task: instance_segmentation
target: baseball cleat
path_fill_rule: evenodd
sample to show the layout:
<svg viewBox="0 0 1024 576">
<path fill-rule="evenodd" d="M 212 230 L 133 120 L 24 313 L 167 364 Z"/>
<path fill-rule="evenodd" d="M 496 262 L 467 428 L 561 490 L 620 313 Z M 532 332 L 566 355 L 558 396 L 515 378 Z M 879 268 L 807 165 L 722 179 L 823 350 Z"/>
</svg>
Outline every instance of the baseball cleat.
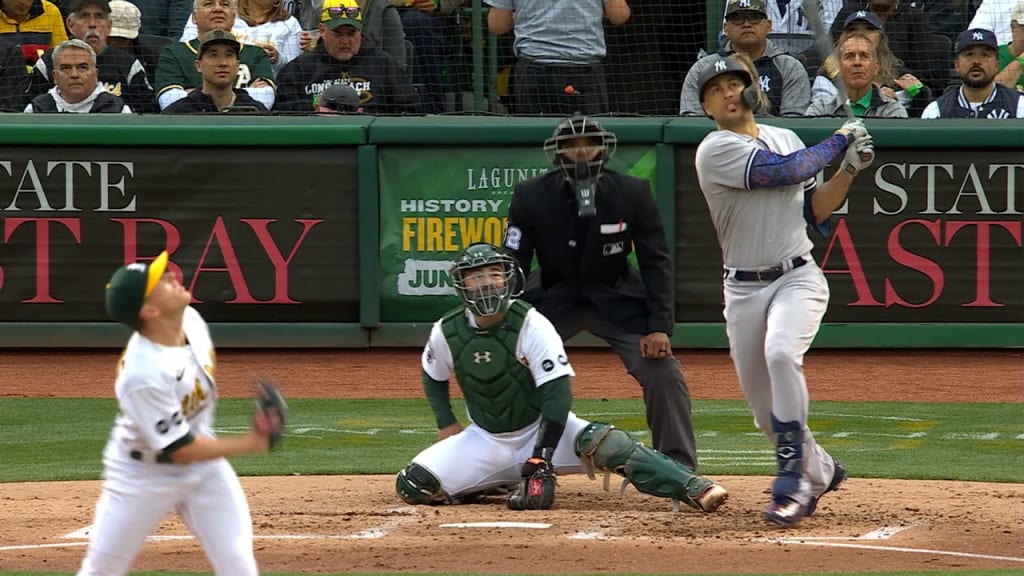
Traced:
<svg viewBox="0 0 1024 576">
<path fill-rule="evenodd" d="M 810 516 L 815 512 L 820 497 L 830 492 L 838 490 L 841 484 L 848 478 L 844 467 L 838 461 L 834 461 L 834 471 L 833 476 L 828 486 L 825 491 L 810 500 L 806 508 L 805 516 Z"/>
<path fill-rule="evenodd" d="M 791 527 L 796 525 L 807 515 L 806 508 L 795 501 L 787 499 L 783 503 L 775 502 L 770 503 L 762 512 L 762 518 L 775 524 L 785 527 Z"/>
<path fill-rule="evenodd" d="M 711 484 L 701 495 L 696 498 L 696 503 L 701 510 L 705 512 L 715 512 L 728 498 L 728 492 L 724 487 L 718 484 Z"/>
</svg>

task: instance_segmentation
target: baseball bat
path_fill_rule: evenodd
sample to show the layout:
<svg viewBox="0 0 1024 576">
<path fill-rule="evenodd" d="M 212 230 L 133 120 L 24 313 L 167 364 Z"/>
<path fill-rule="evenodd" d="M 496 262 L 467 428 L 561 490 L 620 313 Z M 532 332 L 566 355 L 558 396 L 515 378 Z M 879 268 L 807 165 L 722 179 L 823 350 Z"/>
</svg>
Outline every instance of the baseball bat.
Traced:
<svg viewBox="0 0 1024 576">
<path fill-rule="evenodd" d="M 835 52 L 831 36 L 825 28 L 820 15 L 818 0 L 804 0 L 804 9 L 813 33 L 815 45 L 823 64 Z M 841 74 L 837 73 L 833 80 L 843 101 L 843 109 L 847 118 L 851 120 L 855 118 L 849 100 Z"/>
</svg>

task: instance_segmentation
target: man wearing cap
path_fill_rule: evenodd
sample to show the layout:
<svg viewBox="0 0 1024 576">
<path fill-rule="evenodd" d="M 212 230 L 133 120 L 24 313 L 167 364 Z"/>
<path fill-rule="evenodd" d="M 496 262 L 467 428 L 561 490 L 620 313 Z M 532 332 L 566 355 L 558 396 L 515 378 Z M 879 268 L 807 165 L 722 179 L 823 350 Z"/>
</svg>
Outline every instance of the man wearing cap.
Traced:
<svg viewBox="0 0 1024 576">
<path fill-rule="evenodd" d="M 20 47 L 28 71 L 45 51 L 68 39 L 63 19 L 57 6 L 47 0 L 0 0 L 0 40 L 6 40 Z"/>
<path fill-rule="evenodd" d="M 147 537 L 173 509 L 199 542 L 215 573 L 254 576 L 259 572 L 253 553 L 252 522 L 245 494 L 227 458 L 244 454 L 266 452 L 275 423 L 268 414 L 256 413 L 246 434 L 219 438 L 213 432 L 217 395 L 215 383 L 216 355 L 206 322 L 190 304 L 191 294 L 169 268 L 167 251 L 150 262 L 129 263 L 115 271 L 106 287 L 105 305 L 108 316 L 133 330 L 117 366 L 114 386 L 119 411 L 103 452 L 103 483 L 90 533 L 88 549 L 78 572 L 79 576 L 126 574 Z"/>
<path fill-rule="evenodd" d="M 715 57 L 701 76 L 697 90 L 706 115 L 714 121 L 717 129 L 706 136 L 698 146 L 695 159 L 697 179 L 708 206 L 722 252 L 724 311 L 731 355 L 739 382 L 758 428 L 774 446 L 777 469 L 768 506 L 762 511 L 762 519 L 788 528 L 814 513 L 820 496 L 837 489 L 847 476 L 843 467 L 816 442 L 808 426 L 808 389 L 801 366 L 827 308 L 830 291 L 824 274 L 812 257 L 808 226 L 825 236 L 831 233 L 830 215 L 844 203 L 854 178 L 875 160 L 872 139 L 860 119 L 847 121 L 836 133 L 809 149 L 792 130 L 757 123 L 752 110 L 759 88 L 746 67 L 732 58 Z M 817 175 L 836 158 L 842 158 L 839 169 L 825 183 L 817 184 Z"/>
<path fill-rule="evenodd" d="M 185 96 L 202 83 L 202 78 L 195 65 L 198 53 L 198 38 L 186 42 L 176 43 L 166 46 L 161 52 L 156 71 L 154 85 L 161 110 Z M 273 107 L 276 97 L 276 85 L 270 61 L 265 51 L 260 47 L 244 44 L 238 54 L 239 65 L 235 87 L 245 89 L 252 98 L 262 103 L 268 109 Z M 230 32 L 236 13 L 235 0 L 195 0 L 192 18 L 198 28 L 200 37 L 214 29 Z"/>
<path fill-rule="evenodd" d="M 140 61 L 147 72 L 147 77 L 152 81 L 156 72 L 160 50 L 172 42 L 170 38 L 148 34 L 141 34 L 141 12 L 137 6 L 127 0 L 110 0 L 109 5 L 111 10 L 110 15 L 111 29 L 106 40 L 108 44 L 131 53 Z"/>
<path fill-rule="evenodd" d="M 746 54 L 754 63 L 758 72 L 758 81 L 761 92 L 766 96 L 770 105 L 763 113 L 774 116 L 802 116 L 806 110 L 810 100 L 810 86 L 806 70 L 803 64 L 793 56 L 778 48 L 768 37 L 773 25 L 768 18 L 765 0 L 730 0 L 727 6 L 723 29 L 728 41 L 722 51 L 701 58 L 688 70 L 680 95 L 680 116 L 704 115 L 699 96 L 698 80 L 708 65 L 734 52 Z"/>
<path fill-rule="evenodd" d="M 53 71 L 54 87 L 33 99 L 23 111 L 33 113 L 132 113 L 130 107 L 118 96 L 108 93 L 99 81 L 95 53 L 90 45 L 79 39 L 72 39 L 59 44 L 53 51 Z"/>
<path fill-rule="evenodd" d="M 317 101 L 317 112 L 323 115 L 354 114 L 363 113 L 363 108 L 360 103 L 360 97 L 358 92 L 348 84 L 343 84 L 339 83 L 330 86 L 322 92 Z"/>
<path fill-rule="evenodd" d="M 968 29 L 958 36 L 956 47 L 957 53 L 954 66 L 961 80 L 961 86 L 956 90 L 949 90 L 932 103 L 928 105 L 921 117 L 926 119 L 939 118 L 985 118 L 989 119 L 1024 118 L 1024 94 L 995 82 L 998 66 L 998 46 L 995 34 L 988 29 Z"/>
<path fill-rule="evenodd" d="M 361 105 L 367 114 L 404 114 L 417 112 L 415 95 L 407 75 L 390 56 L 369 42 L 363 42 L 361 9 L 355 0 L 326 0 L 322 8 L 319 28 L 320 40 L 312 53 L 301 55 L 285 66 L 278 76 L 279 93 L 275 111 L 313 113 L 316 109 L 316 99 L 331 85 L 339 83 L 349 84 L 359 93 Z"/>
<path fill-rule="evenodd" d="M 91 46 L 96 55 L 99 80 L 107 92 L 122 97 L 134 112 L 157 112 L 153 91 L 142 63 L 129 52 L 108 45 L 107 40 L 111 27 L 109 0 L 76 0 L 70 7 L 71 11 L 66 21 L 68 29 L 73 37 L 83 41 Z M 50 72 L 53 66 L 52 53 L 50 49 L 35 64 L 29 79 L 28 96 L 33 98 L 46 92 L 53 84 Z"/>
<path fill-rule="evenodd" d="M 243 90 L 234 86 L 235 78 L 238 68 L 238 54 L 242 46 L 229 31 L 213 30 L 203 35 L 199 40 L 199 51 L 195 64 L 202 77 L 202 86 L 190 92 L 188 96 L 173 103 L 161 112 L 168 114 L 180 114 L 224 111 L 228 109 L 237 109 L 255 112 L 266 112 L 267 108 L 261 103 L 253 99 Z"/>
<path fill-rule="evenodd" d="M 1012 39 L 1009 43 L 1000 45 L 998 53 L 999 71 L 996 77 L 997 82 L 1009 88 L 1013 88 L 1024 93 L 1024 0 L 1021 0 L 1015 7 L 1011 15 L 1011 22 L 1010 26 Z"/>
</svg>

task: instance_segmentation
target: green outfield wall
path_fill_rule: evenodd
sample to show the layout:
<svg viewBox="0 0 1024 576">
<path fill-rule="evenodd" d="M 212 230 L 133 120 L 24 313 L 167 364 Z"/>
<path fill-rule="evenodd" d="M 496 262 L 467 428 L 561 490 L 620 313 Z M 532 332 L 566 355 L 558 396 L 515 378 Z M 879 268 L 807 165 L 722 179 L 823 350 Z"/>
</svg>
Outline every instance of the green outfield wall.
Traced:
<svg viewBox="0 0 1024 576">
<path fill-rule="evenodd" d="M 454 255 L 473 240 L 499 241 L 514 185 L 551 166 L 540 148 L 557 119 L 452 116 L 426 118 L 46 115 L 1 115 L 0 124 L 0 347 L 110 347 L 123 345 L 128 330 L 105 320 L 102 289 L 112 269 L 124 262 L 150 258 L 166 248 L 222 347 L 349 347 L 422 345 L 432 321 L 456 302 L 446 268 Z M 846 204 L 835 214 L 836 234 L 816 240 L 814 254 L 830 281 L 831 303 L 815 345 L 834 347 L 1024 347 L 1024 252 L 1021 229 L 1024 200 L 1024 122 L 868 120 L 879 151 L 874 167 L 858 178 Z M 610 167 L 650 180 L 674 255 L 676 329 L 672 340 L 677 347 L 726 347 L 721 314 L 721 256 L 693 168 L 694 150 L 712 126 L 706 119 L 608 118 L 603 121 L 620 139 Z M 789 119 L 771 122 L 796 130 L 806 142 L 817 142 L 832 132 L 839 120 Z M 573 344 L 596 345 L 592 338 L 580 337 Z"/>
</svg>

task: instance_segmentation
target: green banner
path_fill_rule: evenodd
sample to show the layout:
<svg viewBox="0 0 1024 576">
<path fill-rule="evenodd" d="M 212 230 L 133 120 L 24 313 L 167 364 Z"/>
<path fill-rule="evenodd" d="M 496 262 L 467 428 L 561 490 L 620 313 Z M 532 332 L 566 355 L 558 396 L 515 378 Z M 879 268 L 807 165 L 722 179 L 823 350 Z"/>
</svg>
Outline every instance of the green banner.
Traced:
<svg viewBox="0 0 1024 576">
<path fill-rule="evenodd" d="M 431 322 L 457 304 L 449 273 L 450 262 L 465 246 L 478 241 L 501 243 L 510 198 L 517 183 L 544 173 L 551 165 L 539 147 L 446 148 L 388 147 L 379 150 L 381 322 Z M 648 179 L 655 194 L 655 149 L 652 145 L 620 146 L 609 162 L 610 169 Z"/>
</svg>

